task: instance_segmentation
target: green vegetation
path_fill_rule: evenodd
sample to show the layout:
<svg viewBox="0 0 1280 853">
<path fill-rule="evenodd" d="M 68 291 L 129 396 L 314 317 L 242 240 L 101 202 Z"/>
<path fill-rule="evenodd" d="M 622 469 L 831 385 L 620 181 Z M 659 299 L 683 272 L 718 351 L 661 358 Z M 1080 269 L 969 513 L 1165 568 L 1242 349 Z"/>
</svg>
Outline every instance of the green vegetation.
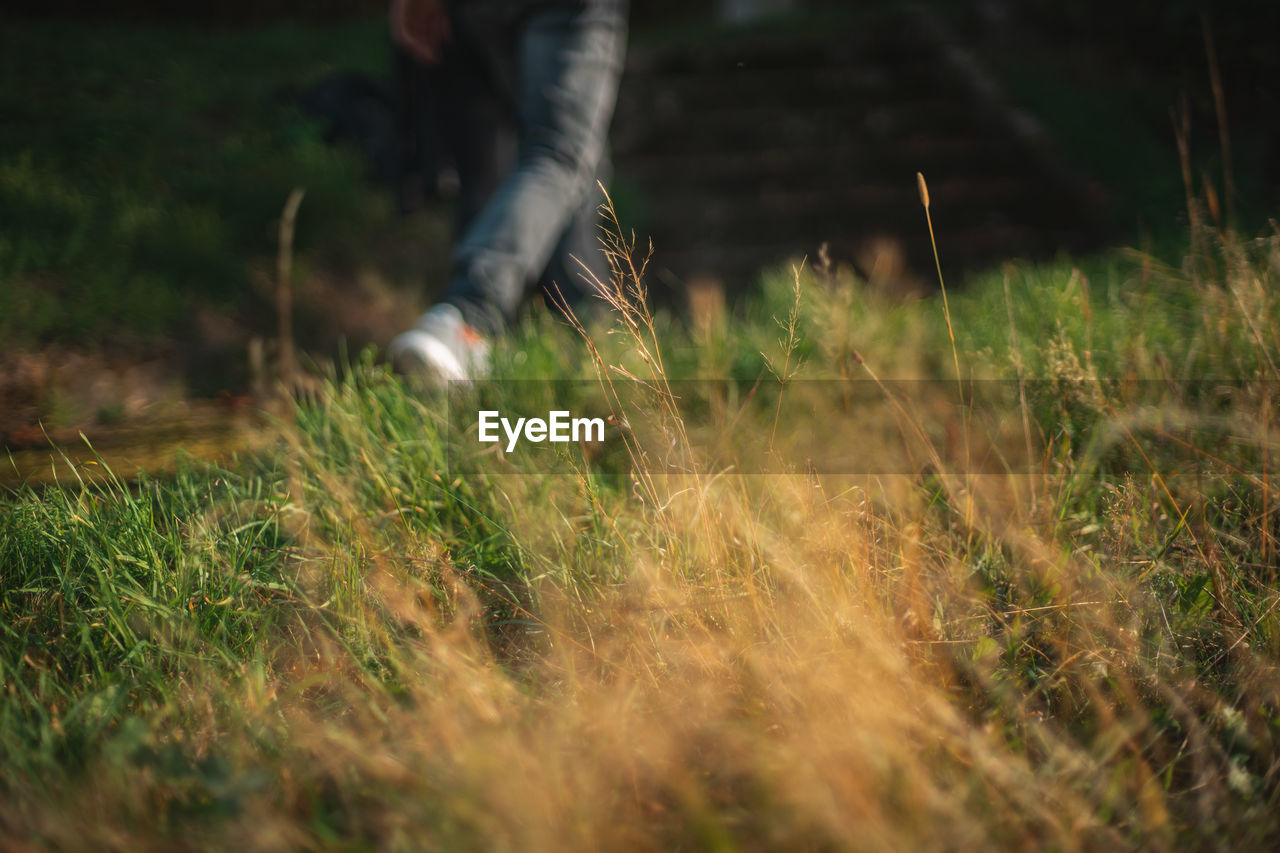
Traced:
<svg viewBox="0 0 1280 853">
<path fill-rule="evenodd" d="M 319 128 L 288 102 L 287 93 L 337 69 L 385 71 L 386 32 L 373 20 L 358 26 L 311 28 L 282 26 L 245 32 L 208 33 L 195 28 L 8 22 L 0 31 L 0 110 L 8 117 L 0 129 L 0 341 L 28 346 L 56 341 L 82 344 L 189 337 L 197 306 L 250 318 L 270 315 L 270 265 L 276 245 L 276 220 L 291 188 L 305 186 L 308 198 L 296 240 L 300 261 L 340 271 L 371 263 L 366 250 L 379 234 L 395 236 L 401 227 L 384 195 L 367 186 L 355 153 L 325 145 Z"/>
<path fill-rule="evenodd" d="M 1117 258 L 1088 273 L 1065 266 L 1009 269 L 951 300 L 965 375 L 1041 378 L 1026 406 L 1034 470 L 979 475 L 955 463 L 898 476 L 807 476 L 804 456 L 773 458 L 774 476 L 743 476 L 701 459 L 685 413 L 709 402 L 657 393 L 617 401 L 627 421 L 657 424 L 657 439 L 548 475 L 532 457 L 473 453 L 448 426 L 437 392 L 413 392 L 366 358 L 297 401 L 272 450 L 227 469 L 191 468 L 168 480 L 93 478 L 8 494 L 0 514 L 3 827 L 54 844 L 321 846 L 646 846 L 849 846 L 1212 844 L 1265 850 L 1276 836 L 1280 622 L 1272 468 L 1279 242 L 1225 247 L 1179 271 Z M 593 348 L 548 318 L 531 322 L 498 352 L 499 375 L 519 379 L 630 373 L 659 389 L 675 378 L 774 371 L 784 400 L 803 378 L 954 377 L 939 304 L 885 305 L 846 275 L 777 274 L 745 322 L 712 313 L 688 333 L 617 298 L 614 335 L 592 330 Z M 830 442 L 883 438 L 834 398 L 818 418 Z M 1169 380 L 1161 409 L 1143 413 L 1106 376 Z M 544 382 L 493 385 L 503 409 L 539 411 Z M 1232 397 L 1198 394 L 1174 379 L 1212 375 L 1241 381 Z M 770 429 L 768 408 L 748 414 L 754 434 Z M 950 424 L 954 436 L 981 438 L 963 417 Z M 675 447 L 682 468 L 656 470 Z"/>
</svg>

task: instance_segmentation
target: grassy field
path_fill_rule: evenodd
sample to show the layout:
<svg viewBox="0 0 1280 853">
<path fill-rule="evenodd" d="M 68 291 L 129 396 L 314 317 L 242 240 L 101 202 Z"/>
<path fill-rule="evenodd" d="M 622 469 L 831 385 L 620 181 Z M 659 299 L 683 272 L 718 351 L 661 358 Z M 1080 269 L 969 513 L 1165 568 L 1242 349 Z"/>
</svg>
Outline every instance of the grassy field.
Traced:
<svg viewBox="0 0 1280 853">
<path fill-rule="evenodd" d="M 9 118 L 0 131 L 0 338 L 9 346 L 133 346 L 216 337 L 199 326 L 203 314 L 240 328 L 239 339 L 270 332 L 277 222 L 291 189 L 306 188 L 295 245 L 300 278 L 310 279 L 312 289 L 299 293 L 300 311 L 314 322 L 334 301 L 321 285 L 332 280 L 357 293 L 368 280 L 420 283 L 448 244 L 447 226 L 397 218 L 388 194 L 368 185 L 357 153 L 325 144 L 322 126 L 299 111 L 294 99 L 304 87 L 339 69 L 383 75 L 388 65 L 386 30 L 379 21 L 325 27 L 292 25 L 213 33 L 193 27 L 91 24 L 53 20 L 8 22 L 0 33 L 0 107 Z"/>
<path fill-rule="evenodd" d="M 592 453 L 477 452 L 455 416 L 474 400 L 406 386 L 365 351 L 287 401 L 254 454 L 217 467 L 192 461 L 172 476 L 119 479 L 102 464 L 58 465 L 59 486 L 0 491 L 0 846 L 93 849 L 1017 849 L 1220 848 L 1271 851 L 1280 837 L 1280 529 L 1271 482 L 1280 358 L 1280 235 L 1247 238 L 1203 228 L 1178 263 L 1130 252 L 993 270 L 942 300 L 890 301 L 840 269 L 773 270 L 739 314 L 704 299 L 687 322 L 643 308 L 637 256 L 619 235 L 609 317 L 580 331 L 536 314 L 499 345 L 487 404 L 509 412 L 604 406 L 629 427 Z M 287 30 L 209 38 L 165 29 L 175 51 L 225 73 L 197 75 L 184 66 L 135 68 L 160 103 L 192 106 L 155 115 L 136 91 L 117 88 L 121 38 L 153 45 L 157 32 L 115 31 L 109 55 L 86 29 L 56 43 L 64 80 L 31 77 L 27 24 L 0 32 L 0 66 L 9 81 L 0 108 L 22 120 L 0 124 L 0 282 L 0 338 L 17 342 L 155 334 L 202 304 L 254 314 L 256 268 L 271 258 L 274 217 L 292 185 L 308 186 L 299 265 L 359 267 L 370 229 L 402 227 L 359 179 L 357 163 L 272 106 L 274 86 L 324 71 L 330 56 L 373 64 L 380 30 L 360 31 L 369 54 L 351 53 L 348 34 Z M 994 431 L 978 407 L 948 407 L 996 380 L 1007 395 Z M 29 90 L 39 84 L 68 105 L 65 121 L 51 122 Z M 246 102 L 264 135 L 241 136 Z M 854 385 L 879 403 L 854 406 L 842 394 Z"/>
<path fill-rule="evenodd" d="M 537 458 L 470 452 L 430 392 L 414 393 L 367 358 L 334 375 L 275 425 L 275 446 L 235 465 L 128 483 L 64 471 L 64 487 L 8 493 L 0 514 L 2 835 L 62 847 L 364 847 L 909 848 L 1184 846 L 1268 849 L 1277 837 L 1280 619 L 1272 461 L 1280 241 L 1229 242 L 1177 269 L 1124 258 L 1082 269 L 1010 267 L 949 301 L 954 353 L 940 303 L 884 304 L 843 273 L 777 273 L 745 322 L 711 311 L 688 332 L 619 298 L 612 333 L 590 329 L 593 345 L 544 317 L 499 348 L 497 375 L 514 379 L 636 377 L 653 391 L 614 398 L 627 422 L 658 427 L 606 460 L 577 459 L 566 473 L 548 474 Z M 807 473 L 804 457 L 775 454 L 766 477 L 705 460 L 692 436 L 709 401 L 665 391 L 676 378 L 773 375 L 782 400 L 804 379 L 955 377 L 1035 377 L 1016 412 L 1036 450 L 1027 469 L 974 473 L 941 446 L 917 473 L 874 475 Z M 883 437 L 832 398 L 817 435 L 874 444 Z M 533 410 L 544 382 L 493 385 L 501 408 Z M 1114 378 L 1159 380 L 1160 406 L 1141 408 Z M 768 431 L 773 409 L 743 406 L 749 432 Z M 1213 376 L 1224 383 L 1211 391 L 1180 380 Z M 949 429 L 965 440 L 973 425 L 962 416 Z"/>
</svg>

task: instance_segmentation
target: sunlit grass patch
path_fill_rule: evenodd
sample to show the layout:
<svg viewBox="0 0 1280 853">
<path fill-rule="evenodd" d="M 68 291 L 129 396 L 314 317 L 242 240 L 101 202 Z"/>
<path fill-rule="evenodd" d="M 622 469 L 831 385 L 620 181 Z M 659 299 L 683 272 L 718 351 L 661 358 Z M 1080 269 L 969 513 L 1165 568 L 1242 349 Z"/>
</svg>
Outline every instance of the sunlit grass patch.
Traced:
<svg viewBox="0 0 1280 853">
<path fill-rule="evenodd" d="M 549 470 L 523 451 L 500 456 L 468 443 L 450 420 L 448 392 L 411 390 L 368 356 L 326 377 L 275 426 L 277 448 L 235 470 L 193 467 L 166 479 L 89 480 L 7 494 L 0 517 L 0 560 L 4 573 L 0 748 L 6 769 L 4 825 L 54 844 L 352 846 L 918 848 L 1212 844 L 1265 850 L 1274 835 L 1279 629 L 1273 463 L 1276 244 L 1233 245 L 1176 271 L 1140 259 L 1010 268 L 951 299 L 955 353 L 935 301 L 890 304 L 841 271 L 780 270 L 742 317 L 719 316 L 689 329 L 648 311 L 619 237 L 611 325 L 575 331 L 549 317 L 531 320 L 496 350 L 496 407 L 546 412 L 551 376 L 600 389 L 623 423 L 641 424 L 612 455 L 567 454 L 568 468 Z M 838 398 L 817 415 L 833 425 L 750 472 L 698 444 L 706 413 L 728 403 L 699 389 L 758 389 L 769 405 L 743 413 L 757 432 L 799 430 L 779 415 L 803 384 L 942 379 L 960 386 L 997 377 L 1012 383 L 1010 466 L 986 471 L 956 463 L 977 443 L 979 419 L 962 415 L 932 432 L 904 405 L 896 423 L 934 451 L 919 467 L 885 473 L 823 472 L 805 464 L 827 441 L 889 446 Z M 607 391 L 640 381 L 644 395 Z"/>
</svg>

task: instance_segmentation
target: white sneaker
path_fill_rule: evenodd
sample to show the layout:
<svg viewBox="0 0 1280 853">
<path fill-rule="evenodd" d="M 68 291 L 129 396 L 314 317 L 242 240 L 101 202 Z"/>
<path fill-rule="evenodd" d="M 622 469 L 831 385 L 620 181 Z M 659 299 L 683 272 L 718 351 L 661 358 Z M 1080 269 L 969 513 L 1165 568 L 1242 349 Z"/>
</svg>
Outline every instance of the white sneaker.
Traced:
<svg viewBox="0 0 1280 853">
<path fill-rule="evenodd" d="M 482 334 L 464 321 L 460 311 L 453 305 L 441 303 L 434 306 L 421 316 L 414 327 L 395 337 L 388 350 L 394 369 L 403 375 L 418 376 L 443 381 L 471 381 L 487 375 L 490 365 L 490 344 Z"/>
</svg>

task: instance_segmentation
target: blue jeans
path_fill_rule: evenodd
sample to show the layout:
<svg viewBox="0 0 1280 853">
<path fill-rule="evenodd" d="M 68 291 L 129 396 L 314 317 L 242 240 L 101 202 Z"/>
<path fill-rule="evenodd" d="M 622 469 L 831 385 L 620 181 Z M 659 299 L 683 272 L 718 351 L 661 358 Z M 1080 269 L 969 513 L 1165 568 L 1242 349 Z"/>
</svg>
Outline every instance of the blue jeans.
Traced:
<svg viewBox="0 0 1280 853">
<path fill-rule="evenodd" d="M 458 307 L 468 322 L 491 334 L 500 331 L 514 316 L 528 289 L 540 282 L 569 294 L 583 292 L 581 259 L 597 276 L 606 274 L 596 228 L 602 196 L 597 184 L 608 172 L 607 137 L 625 57 L 627 3 L 623 0 L 587 0 L 581 9 L 539 12 L 527 18 L 515 28 L 509 94 L 516 120 L 516 149 L 513 163 L 477 210 L 466 212 L 469 177 L 460 162 L 463 208 L 450 281 L 443 300 Z"/>
</svg>

